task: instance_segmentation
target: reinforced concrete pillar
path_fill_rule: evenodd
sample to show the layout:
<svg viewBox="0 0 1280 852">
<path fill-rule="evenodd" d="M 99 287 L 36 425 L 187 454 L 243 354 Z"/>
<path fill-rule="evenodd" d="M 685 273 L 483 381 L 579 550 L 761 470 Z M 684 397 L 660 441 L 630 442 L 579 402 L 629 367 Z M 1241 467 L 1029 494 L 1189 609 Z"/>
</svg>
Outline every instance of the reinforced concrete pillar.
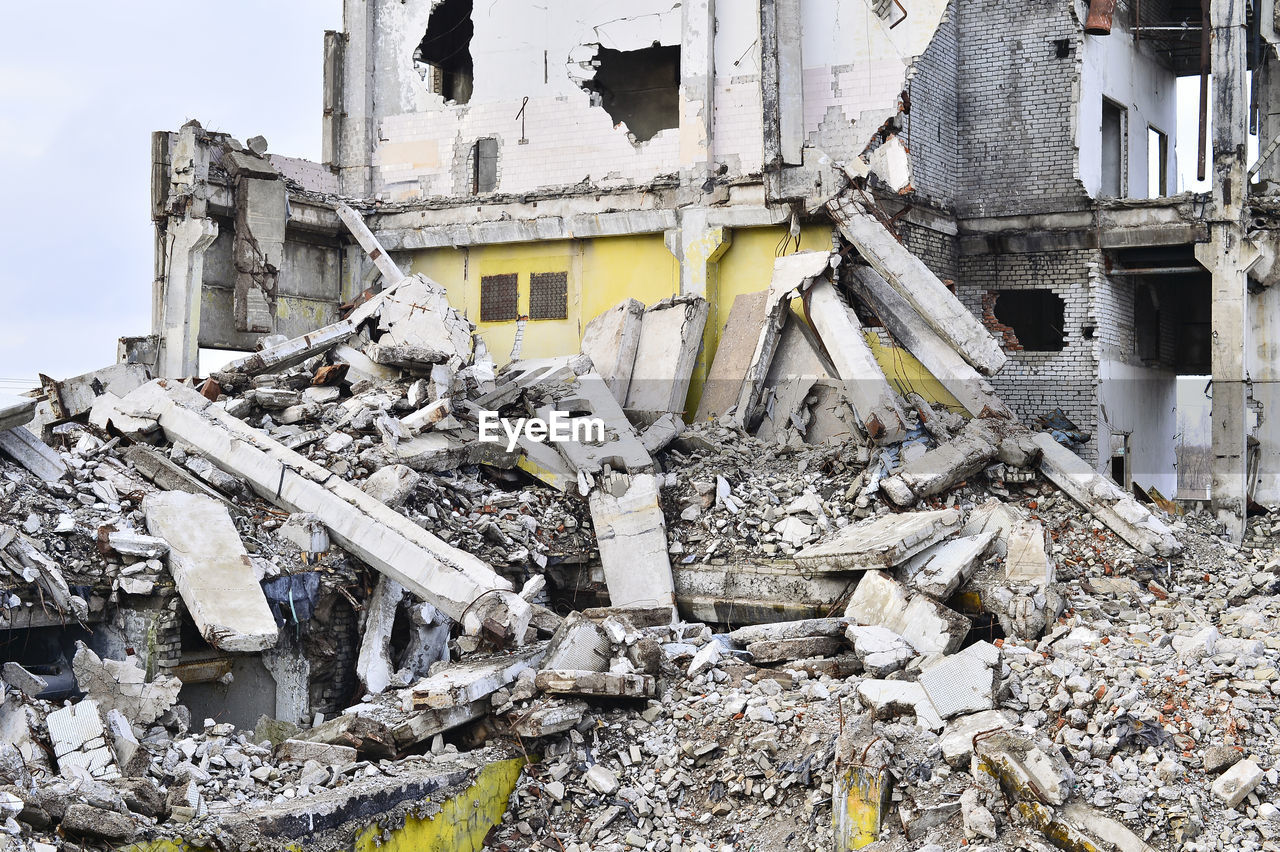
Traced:
<svg viewBox="0 0 1280 852">
<path fill-rule="evenodd" d="M 700 296 L 712 303 L 713 309 L 703 333 L 703 342 L 693 371 L 688 398 L 690 412 L 696 410 L 696 402 L 700 397 L 712 354 L 710 345 L 718 331 L 715 307 L 719 300 L 718 285 L 718 264 L 732 243 L 732 230 L 726 227 L 709 225 L 706 208 L 684 208 L 679 211 L 679 227 L 664 234 L 667 247 L 679 262 L 679 294 Z"/>
<path fill-rule="evenodd" d="M 198 374 L 199 336 L 204 253 L 217 237 L 218 227 L 213 219 L 187 216 L 180 219 L 171 219 L 168 228 L 165 273 L 162 283 L 160 327 L 155 330 L 160 340 L 160 350 L 157 368 L 160 377 L 169 378 L 193 377 Z"/>
</svg>

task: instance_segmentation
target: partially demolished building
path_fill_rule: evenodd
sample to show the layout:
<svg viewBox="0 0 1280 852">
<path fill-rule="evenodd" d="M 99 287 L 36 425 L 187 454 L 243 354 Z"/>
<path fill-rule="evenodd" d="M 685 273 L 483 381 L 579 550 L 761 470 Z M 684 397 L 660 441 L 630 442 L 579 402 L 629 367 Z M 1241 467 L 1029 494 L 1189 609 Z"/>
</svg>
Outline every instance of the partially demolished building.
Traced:
<svg viewBox="0 0 1280 852">
<path fill-rule="evenodd" d="M 7 572 L 0 806 L 14 844 L 100 843 L 135 848 L 366 848 L 499 849 L 954 848 L 958 837 L 1007 849 L 1206 849 L 1243 832 L 1250 849 L 1275 848 L 1280 589 L 1279 522 L 1262 506 L 1280 502 L 1274 242 L 1276 16 L 1270 2 L 819 0 L 473 3 L 469 0 L 344 0 L 344 32 L 324 35 L 323 164 L 290 158 L 193 123 L 152 136 L 156 272 L 151 335 L 121 338 L 119 363 L 0 403 L 0 566 Z M 1177 376 L 1213 379 L 1213 516 L 1174 504 Z M 1177 78 L 1201 77 L 1200 165 L 1212 191 L 1176 194 Z M 208 349 L 233 351 L 231 362 L 201 370 Z M 1245 159 L 1251 127 L 1264 142 L 1255 166 Z M 547 441 L 559 417 L 575 438 Z"/>
</svg>

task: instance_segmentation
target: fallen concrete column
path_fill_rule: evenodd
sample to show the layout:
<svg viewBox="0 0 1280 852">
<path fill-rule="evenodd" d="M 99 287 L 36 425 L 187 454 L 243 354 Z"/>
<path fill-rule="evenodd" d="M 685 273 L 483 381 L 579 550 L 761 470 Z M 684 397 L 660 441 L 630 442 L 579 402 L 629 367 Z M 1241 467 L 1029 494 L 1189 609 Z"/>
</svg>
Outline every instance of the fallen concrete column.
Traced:
<svg viewBox="0 0 1280 852">
<path fill-rule="evenodd" d="M 339 217 L 381 273 L 388 285 L 395 284 L 405 277 L 403 273 L 390 257 L 372 232 L 368 228 L 360 214 L 345 203 L 338 203 L 335 208 Z"/>
<path fill-rule="evenodd" d="M 904 465 L 900 473 L 881 479 L 880 488 L 898 506 L 911 506 L 921 498 L 938 494 L 982 470 L 996 458 L 1000 439 L 991 420 L 973 419 L 966 424 L 961 434 Z"/>
<path fill-rule="evenodd" d="M 671 571 L 664 515 L 659 503 L 657 481 L 652 474 L 632 475 L 621 494 L 606 490 L 613 482 L 592 491 L 588 500 L 611 604 L 616 607 L 635 606 L 675 606 L 675 592 Z M 620 486 L 627 478 L 618 476 L 615 480 Z"/>
<path fill-rule="evenodd" d="M 0 450 L 12 458 L 27 470 L 46 482 L 56 482 L 67 474 L 66 464 L 58 454 L 24 426 L 18 426 L 0 432 Z"/>
<path fill-rule="evenodd" d="M 147 495 L 142 505 L 149 531 L 170 543 L 168 566 L 182 599 L 201 634 L 214 648 L 231 652 L 253 652 L 274 648 L 278 635 L 277 627 L 243 544 L 228 512 L 217 502 L 205 497 L 177 491 Z"/>
<path fill-rule="evenodd" d="M 545 645 L 523 649 L 515 653 L 457 663 L 443 668 L 435 674 L 420 681 L 411 688 L 414 709 L 424 708 L 434 710 L 463 706 L 486 697 L 514 682 L 521 673 L 540 664 L 546 653 Z"/>
<path fill-rule="evenodd" d="M 484 630 L 522 644 L 533 610 L 512 591 L 511 584 L 496 575 L 483 561 L 447 544 L 351 484 L 222 411 L 191 389 L 152 381 L 121 401 L 137 416 L 155 418 L 171 441 L 181 441 L 198 448 L 221 469 L 244 478 L 257 493 L 289 511 L 312 513 L 327 526 L 333 541 L 462 624 L 469 634 Z"/>
<path fill-rule="evenodd" d="M 646 310 L 643 317 L 625 408 L 632 411 L 654 413 L 683 412 L 693 371 L 702 343 L 702 335 L 709 312 L 707 300 L 694 296 L 679 296 L 659 302 Z"/>
<path fill-rule="evenodd" d="M 645 306 L 637 300 L 629 298 L 598 315 L 587 324 L 582 339 L 581 352 L 590 358 L 595 368 L 621 406 L 627 398 L 639 343 Z"/>
<path fill-rule="evenodd" d="M 883 627 L 899 635 L 921 654 L 950 653 L 959 648 L 972 625 L 967 618 L 923 594 L 908 595 L 906 589 L 883 571 L 868 571 L 861 579 L 845 611 L 845 616 L 858 624 Z"/>
<path fill-rule="evenodd" d="M 973 417 L 996 416 L 1013 419 L 1014 415 L 996 393 L 994 389 L 920 314 L 911 303 L 872 268 L 863 266 L 853 266 L 847 278 L 855 293 L 873 309 L 893 338 L 909 351 L 961 404 Z"/>
<path fill-rule="evenodd" d="M 356 665 L 357 676 L 367 693 L 376 695 L 386 690 L 390 684 L 394 671 L 390 653 L 391 636 L 398 607 L 404 593 L 403 587 L 388 576 L 381 575 L 365 607 L 365 617 L 360 647 Z"/>
<path fill-rule="evenodd" d="M 993 336 L 920 259 L 914 255 L 879 221 L 846 193 L 827 202 L 827 209 L 840 231 L 896 292 L 909 302 L 934 331 L 981 373 L 988 375 L 998 372 L 1006 360 L 1005 354 Z"/>
<path fill-rule="evenodd" d="M 905 417 L 898 403 L 896 395 L 881 370 L 864 337 L 864 331 L 852 309 L 843 300 L 829 281 L 820 278 L 810 286 L 806 294 L 806 310 L 811 324 L 821 339 L 843 383 L 846 395 L 868 436 L 878 445 L 899 443 L 906 435 Z"/>
<path fill-rule="evenodd" d="M 1144 555 L 1169 557 L 1181 553 L 1182 547 L 1167 526 L 1113 482 L 1095 471 L 1081 458 L 1060 444 L 1049 433 L 1036 433 L 1033 439 L 1043 452 L 1038 469 L 1051 481 L 1075 500 L 1122 539 Z"/>
<path fill-rule="evenodd" d="M 962 517 L 959 511 L 952 509 L 883 515 L 847 526 L 834 536 L 796 552 L 795 561 L 798 566 L 811 570 L 842 571 L 892 568 L 955 532 L 960 526 Z"/>
<path fill-rule="evenodd" d="M 757 335 L 756 346 L 746 366 L 736 404 L 735 421 L 746 428 L 753 428 L 757 419 L 757 407 L 785 326 L 790 299 L 805 282 L 825 273 L 830 266 L 830 253 L 816 252 L 798 252 L 775 259 L 773 273 Z"/>
<path fill-rule="evenodd" d="M 33 398 L 2 395 L 0 399 L 0 432 L 25 425 L 33 419 L 36 410 L 37 400 Z"/>
</svg>

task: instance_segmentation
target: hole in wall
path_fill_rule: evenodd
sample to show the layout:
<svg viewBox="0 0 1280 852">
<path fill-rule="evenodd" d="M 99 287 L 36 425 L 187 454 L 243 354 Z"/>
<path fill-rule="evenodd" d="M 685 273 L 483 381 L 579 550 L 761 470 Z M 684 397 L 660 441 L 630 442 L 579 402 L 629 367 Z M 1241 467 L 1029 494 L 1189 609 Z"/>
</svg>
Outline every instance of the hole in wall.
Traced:
<svg viewBox="0 0 1280 852">
<path fill-rule="evenodd" d="M 473 60 L 469 49 L 474 30 L 472 18 L 472 0 L 443 0 L 432 10 L 424 36 L 413 56 L 415 67 L 430 91 L 458 104 L 468 103 L 472 93 L 473 81 Z"/>
<path fill-rule="evenodd" d="M 1065 345 L 1064 324 L 1064 303 L 1061 297 L 1051 291 L 1042 289 L 1025 290 L 1002 290 L 995 293 L 996 298 L 993 310 L 995 321 L 1012 330 L 1020 349 L 1028 351 L 1061 351 Z"/>
<path fill-rule="evenodd" d="M 593 61 L 596 71 L 592 78 L 581 83 L 584 89 L 593 94 L 592 103 L 603 108 L 616 124 L 624 124 L 638 142 L 648 141 L 661 130 L 679 127 L 680 46 L 655 46 L 629 51 L 620 51 L 600 46 Z"/>
</svg>

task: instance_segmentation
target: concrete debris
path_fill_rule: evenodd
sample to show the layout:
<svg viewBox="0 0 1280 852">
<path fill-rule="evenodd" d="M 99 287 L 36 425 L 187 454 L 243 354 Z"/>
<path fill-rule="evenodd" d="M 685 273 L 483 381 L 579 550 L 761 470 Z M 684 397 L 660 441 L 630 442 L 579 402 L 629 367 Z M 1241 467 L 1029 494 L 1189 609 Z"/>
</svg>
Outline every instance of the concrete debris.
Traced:
<svg viewBox="0 0 1280 852">
<path fill-rule="evenodd" d="M 634 299 L 627 299 L 592 319 L 584 328 L 580 351 L 588 357 L 620 405 L 627 400 L 639 345 L 645 308 L 642 303 Z"/>
<path fill-rule="evenodd" d="M 53 751 L 60 773 L 70 779 L 108 780 L 121 777 L 112 752 L 108 744 L 99 709 L 93 699 L 85 699 L 77 703 L 49 713 L 45 718 Z"/>
<path fill-rule="evenodd" d="M 17 662 L 6 662 L 3 666 L 3 680 L 6 685 L 20 691 L 25 695 L 31 698 L 39 696 L 49 685 L 46 679 L 29 671 Z"/>
<path fill-rule="evenodd" d="M 37 399 L 30 397 L 19 397 L 6 394 L 0 394 L 0 433 L 30 423 L 36 413 Z"/>
<path fill-rule="evenodd" d="M 148 683 L 145 673 L 134 656 L 122 661 L 101 658 L 83 643 L 77 643 L 72 665 L 77 684 L 96 704 L 100 712 L 108 714 L 118 710 L 131 723 L 149 725 L 168 711 L 177 701 L 183 684 L 178 678 L 160 674 Z"/>
<path fill-rule="evenodd" d="M 57 482 L 67 474 L 66 465 L 58 455 L 34 434 L 24 426 L 15 426 L 0 432 L 0 451 L 46 482 Z"/>
<path fill-rule="evenodd" d="M 675 599 L 664 516 L 660 504 L 656 477 L 643 473 L 617 480 L 616 493 L 611 488 L 600 488 L 590 494 L 589 505 L 612 606 L 674 606 Z"/>
<path fill-rule="evenodd" d="M 795 562 L 808 570 L 860 570 L 895 567 L 955 532 L 961 524 L 962 516 L 954 510 L 946 509 L 897 515 L 887 514 L 849 526 L 830 539 L 796 552 Z"/>
<path fill-rule="evenodd" d="M 644 312 L 630 380 L 624 406 L 627 410 L 657 414 L 669 412 L 684 412 L 686 398 L 696 359 L 701 348 L 703 330 L 709 313 L 709 305 L 704 298 L 682 296 L 668 299 L 648 307 Z"/>
</svg>

